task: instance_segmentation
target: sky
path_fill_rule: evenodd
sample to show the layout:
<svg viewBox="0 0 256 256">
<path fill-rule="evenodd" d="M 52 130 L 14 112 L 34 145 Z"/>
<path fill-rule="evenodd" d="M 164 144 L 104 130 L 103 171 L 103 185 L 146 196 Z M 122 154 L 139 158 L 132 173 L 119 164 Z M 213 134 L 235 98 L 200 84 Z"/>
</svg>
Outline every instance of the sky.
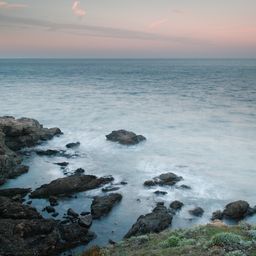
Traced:
<svg viewBox="0 0 256 256">
<path fill-rule="evenodd" d="M 256 58 L 256 0 L 250 0 L 79 0 L 0 0 L 0 58 L 28 58 L 32 57 L 39 58 L 45 57 L 54 58 Z"/>
</svg>

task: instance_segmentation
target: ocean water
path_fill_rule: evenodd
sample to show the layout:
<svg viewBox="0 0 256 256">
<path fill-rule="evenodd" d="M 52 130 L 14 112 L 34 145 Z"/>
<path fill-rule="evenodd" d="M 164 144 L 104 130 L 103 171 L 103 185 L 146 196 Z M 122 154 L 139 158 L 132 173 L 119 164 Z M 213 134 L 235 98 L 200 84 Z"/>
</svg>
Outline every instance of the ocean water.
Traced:
<svg viewBox="0 0 256 256">
<path fill-rule="evenodd" d="M 81 141 L 81 146 L 76 150 L 80 157 L 69 159 L 69 171 L 80 167 L 86 169 L 86 174 L 105 175 L 113 175 L 116 181 L 127 181 L 128 185 L 122 186 L 119 191 L 123 196 L 122 202 L 115 207 L 108 216 L 94 222 L 92 228 L 99 237 L 90 244 L 106 245 L 109 239 L 117 241 L 121 239 L 140 215 L 150 212 L 158 201 L 164 201 L 167 207 L 172 200 L 182 200 L 186 205 L 173 219 L 172 228 L 185 227 L 208 222 L 213 211 L 223 208 L 225 204 L 233 200 L 243 199 L 256 206 L 256 60 L 36 60 L 12 60 L 0 60 L 0 116 L 7 115 L 31 117 L 37 119 L 47 127 L 59 126 L 65 134 L 38 147 L 63 149 L 68 142 Z M 42 157 L 33 154 L 24 161 L 31 167 L 28 173 L 8 182 L 4 187 L 28 187 L 35 188 L 54 179 L 64 176 L 63 172 L 55 163 L 66 159 Z M 102 194 L 101 189 L 79 193 L 76 198 L 62 199 L 57 209 L 61 216 L 70 207 L 79 212 L 89 210 L 93 196 Z M 145 188 L 142 182 L 165 172 L 174 172 L 185 179 L 179 183 L 191 186 L 192 190 L 182 190 L 175 187 Z M 106 141 L 105 136 L 113 130 L 124 128 L 146 136 L 148 141 L 135 146 L 128 147 Z M 202 218 L 192 218 L 187 211 L 196 206 L 204 207 L 205 212 Z M 44 200 L 34 200 L 32 204 L 40 210 L 48 203 Z M 169 193 L 164 196 L 156 196 L 153 192 L 159 189 Z M 249 218 L 249 222 L 256 222 L 256 218 Z M 43 213 L 46 218 L 51 216 Z"/>
</svg>

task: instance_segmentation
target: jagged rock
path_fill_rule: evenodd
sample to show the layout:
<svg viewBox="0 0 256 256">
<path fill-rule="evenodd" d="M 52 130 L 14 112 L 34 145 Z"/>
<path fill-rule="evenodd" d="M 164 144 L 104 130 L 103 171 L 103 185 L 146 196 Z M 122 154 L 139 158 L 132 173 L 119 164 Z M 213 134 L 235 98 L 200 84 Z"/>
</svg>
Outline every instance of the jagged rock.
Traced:
<svg viewBox="0 0 256 256">
<path fill-rule="evenodd" d="M 181 176 L 177 176 L 176 174 L 169 172 L 170 173 L 165 173 L 160 175 L 156 177 L 151 180 L 148 180 L 144 182 L 144 185 L 146 186 L 150 186 L 161 185 L 159 186 L 166 185 L 175 185 L 175 184 L 183 179 Z"/>
<path fill-rule="evenodd" d="M 248 212 L 250 208 L 249 203 L 245 201 L 241 200 L 233 202 L 232 202 L 226 205 L 224 210 L 223 213 L 223 217 L 233 219 L 239 220 L 242 219 L 248 215 Z"/>
<path fill-rule="evenodd" d="M 82 174 L 86 171 L 84 169 L 80 168 L 77 169 L 73 172 L 76 174 Z"/>
<path fill-rule="evenodd" d="M 201 217 L 203 215 L 204 211 L 201 207 L 197 207 L 191 210 L 189 210 L 189 212 L 192 216 L 193 215 L 197 217 Z"/>
<path fill-rule="evenodd" d="M 167 208 L 162 204 L 164 203 L 158 203 L 157 205 L 151 213 L 145 215 L 141 215 L 137 220 L 137 221 L 128 232 L 125 236 L 125 238 L 128 238 L 132 236 L 138 236 L 143 235 L 149 233 L 157 233 L 167 228 L 171 224 L 172 220 L 172 215 L 169 214 Z"/>
<path fill-rule="evenodd" d="M 114 180 L 112 176 L 96 178 L 98 177 L 91 175 L 74 175 L 66 177 L 57 179 L 48 184 L 43 185 L 31 193 L 31 198 L 46 198 L 50 196 L 67 195 L 69 195 L 73 193 L 85 191 L 97 188 L 110 182 Z"/>
<path fill-rule="evenodd" d="M 10 199 L 6 197 L 0 197 L 0 219 L 37 219 L 41 218 L 41 216 L 36 210 L 36 209 L 31 207 L 27 205 L 24 205 L 20 202 L 15 201 Z"/>
<path fill-rule="evenodd" d="M 95 197 L 92 203 L 91 208 L 91 212 L 94 219 L 96 219 L 100 218 L 105 215 L 109 213 L 115 204 L 121 201 L 122 197 L 122 195 L 117 193 L 112 193 L 110 194 L 105 196 L 99 197 L 100 196 Z"/>
<path fill-rule="evenodd" d="M 79 146 L 80 146 L 80 142 L 77 142 L 73 143 L 68 143 L 66 146 L 66 148 L 75 148 Z"/>
<path fill-rule="evenodd" d="M 145 137 L 141 135 L 137 135 L 134 133 L 129 131 L 123 130 L 118 130 L 116 131 L 112 131 L 110 134 L 106 135 L 107 140 L 109 140 L 115 142 L 119 142 L 120 144 L 127 145 L 134 145 L 139 143 L 142 141 L 146 140 L 146 138 Z"/>
<path fill-rule="evenodd" d="M 18 119 L 11 117 L 5 116 L 7 117 L 0 117 L 0 177 L 1 183 L 5 183 L 6 179 L 13 178 L 28 171 L 28 167 L 22 166 L 19 167 L 22 161 L 22 155 L 15 152 L 25 147 L 29 147 L 37 145 L 41 141 L 50 139 L 57 135 L 62 134 L 59 128 L 53 128 L 49 129 L 45 128 L 37 121 L 33 119 L 24 118 Z"/>
<path fill-rule="evenodd" d="M 86 244 L 90 241 L 95 238 L 95 234 L 86 228 L 80 226 L 76 223 L 65 225 L 59 223 L 59 222 L 52 219 L 36 219 L 32 220 L 26 219 L 19 220 L 7 219 L 0 219 L 0 239 L 1 243 L 0 250 L 0 255 L 31 256 L 37 255 L 38 256 L 53 256 L 57 255 L 63 251 L 73 248 L 81 244 Z"/>
<path fill-rule="evenodd" d="M 87 214 L 89 215 L 86 215 L 82 217 L 79 218 L 78 223 L 80 226 L 88 228 L 92 225 L 92 221 L 93 219 L 91 214 Z"/>
<path fill-rule="evenodd" d="M 64 152 L 60 151 L 61 150 L 48 149 L 46 149 L 48 150 L 37 150 L 36 153 L 40 156 L 56 156 Z"/>
<path fill-rule="evenodd" d="M 170 204 L 170 208 L 171 208 L 175 210 L 179 210 L 185 205 L 180 201 L 176 200 L 174 201 Z"/>
<path fill-rule="evenodd" d="M 7 189 L 1 189 L 0 192 L 0 196 L 8 197 L 11 198 L 15 196 L 20 195 L 23 197 L 26 196 L 29 192 L 30 194 L 31 189 L 29 188 L 11 188 Z"/>
</svg>

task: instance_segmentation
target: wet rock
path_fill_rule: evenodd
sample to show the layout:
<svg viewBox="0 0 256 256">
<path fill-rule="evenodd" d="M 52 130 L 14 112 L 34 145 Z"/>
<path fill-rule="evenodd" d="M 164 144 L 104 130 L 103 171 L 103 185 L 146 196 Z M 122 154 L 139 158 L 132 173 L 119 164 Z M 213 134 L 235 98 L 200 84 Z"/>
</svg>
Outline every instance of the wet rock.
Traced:
<svg viewBox="0 0 256 256">
<path fill-rule="evenodd" d="M 92 203 L 91 208 L 91 212 L 94 219 L 97 219 L 102 217 L 103 216 L 108 214 L 114 206 L 117 203 L 121 201 L 122 197 L 122 195 L 117 193 L 113 193 L 108 195 L 100 197 L 99 196 L 95 197 Z"/>
<path fill-rule="evenodd" d="M 149 233 L 158 233 L 163 230 L 167 228 L 171 224 L 172 220 L 172 215 L 169 214 L 167 208 L 162 204 L 157 203 L 157 205 L 151 213 L 145 215 L 141 215 L 137 220 L 136 222 L 128 232 L 125 236 L 125 238 L 128 238 L 132 236 L 138 236 L 143 235 Z"/>
<path fill-rule="evenodd" d="M 58 201 L 57 197 L 53 196 L 50 196 L 48 200 L 49 200 L 51 206 L 57 206 L 58 204 L 58 203 L 57 199 Z"/>
<path fill-rule="evenodd" d="M 105 192 L 111 192 L 116 191 L 120 189 L 120 187 L 115 187 L 111 185 L 103 188 L 102 187 L 102 191 Z"/>
<path fill-rule="evenodd" d="M 76 174 L 82 174 L 86 171 L 84 169 L 80 168 L 77 169 L 73 172 Z"/>
<path fill-rule="evenodd" d="M 238 220 L 243 219 L 247 215 L 250 208 L 249 203 L 245 201 L 241 200 L 233 202 L 232 202 L 226 205 L 224 211 L 223 210 L 223 215 L 226 219 L 227 218 Z"/>
<path fill-rule="evenodd" d="M 74 209 L 69 208 L 67 211 L 67 215 L 72 217 L 73 218 L 78 218 L 79 216 L 80 215 L 73 210 Z"/>
<path fill-rule="evenodd" d="M 223 217 L 223 212 L 219 210 L 218 210 L 212 213 L 211 221 L 212 220 L 221 220 Z"/>
<path fill-rule="evenodd" d="M 91 212 L 81 212 L 80 214 L 81 216 L 85 216 L 91 214 Z"/>
<path fill-rule="evenodd" d="M 189 210 L 189 213 L 194 216 L 199 217 L 201 217 L 203 215 L 204 211 L 201 207 L 197 207 L 191 210 Z"/>
<path fill-rule="evenodd" d="M 30 200 L 26 202 L 28 203 L 26 204 L 31 205 L 32 204 L 32 200 Z"/>
<path fill-rule="evenodd" d="M 47 211 L 47 213 L 54 213 L 55 211 L 54 207 L 50 206 L 46 206 L 43 210 Z"/>
<path fill-rule="evenodd" d="M 7 219 L 0 219 L 0 239 L 1 243 L 0 250 L 0 255 L 15 255 L 20 256 L 24 255 L 28 256 L 32 256 L 36 255 L 41 256 L 52 256 L 57 255 L 63 251 L 73 248 L 81 244 L 86 244 L 90 241 L 95 238 L 95 234 L 77 224 L 71 224 L 63 225 L 52 219 L 17 220 Z"/>
<path fill-rule="evenodd" d="M 29 192 L 30 194 L 31 189 L 29 188 L 10 188 L 8 189 L 1 189 L 0 192 L 0 196 L 10 197 L 9 198 L 19 195 L 21 195 L 23 197 L 27 195 Z"/>
<path fill-rule="evenodd" d="M 61 166 L 62 167 L 66 167 L 70 164 L 67 162 L 58 162 L 60 163 L 56 163 L 54 164 Z"/>
<path fill-rule="evenodd" d="M 0 179 L 0 186 L 4 184 L 5 184 L 6 180 L 7 179 Z"/>
<path fill-rule="evenodd" d="M 54 216 L 54 218 L 58 216 L 60 214 L 56 212 L 55 211 L 52 215 L 53 218 Z"/>
<path fill-rule="evenodd" d="M 80 226 L 88 228 L 92 225 L 92 221 L 93 219 L 91 214 L 89 214 L 85 216 L 79 218 L 78 223 Z"/>
<path fill-rule="evenodd" d="M 184 189 L 190 190 L 192 188 L 189 186 L 184 184 L 180 186 L 177 188 Z"/>
<path fill-rule="evenodd" d="M 113 177 L 111 176 L 97 178 L 96 176 L 90 175 L 73 175 L 66 177 L 57 179 L 48 184 L 43 185 L 31 193 L 31 197 L 34 198 L 46 198 L 50 196 L 67 195 L 73 194 L 73 193 L 85 191 L 97 188 L 110 182 L 113 181 Z"/>
<path fill-rule="evenodd" d="M 76 142 L 72 143 L 68 143 L 66 146 L 66 148 L 75 148 L 79 146 L 80 146 L 80 142 Z"/>
<path fill-rule="evenodd" d="M 56 156 L 60 154 L 62 152 L 58 150 L 49 149 L 47 150 L 37 150 L 36 153 L 40 156 Z"/>
<path fill-rule="evenodd" d="M 181 176 L 177 176 L 176 174 L 169 172 L 170 173 L 165 173 L 160 175 L 156 177 L 151 180 L 148 180 L 144 182 L 144 185 L 146 186 L 150 186 L 161 185 L 159 186 L 166 185 L 175 185 L 175 184 L 183 179 Z"/>
<path fill-rule="evenodd" d="M 109 244 L 114 245 L 117 243 L 111 239 L 110 239 L 108 240 Z"/>
<path fill-rule="evenodd" d="M 170 204 L 170 208 L 171 208 L 175 210 L 179 210 L 185 205 L 180 201 L 176 200 L 174 201 Z"/>
<path fill-rule="evenodd" d="M 14 219 L 37 219 L 42 218 L 40 214 L 36 211 L 36 209 L 31 207 L 27 205 L 24 205 L 20 202 L 15 201 L 10 199 L 6 197 L 0 197 L 0 219 L 9 219 L 7 218 Z"/>
<path fill-rule="evenodd" d="M 165 191 L 160 191 L 158 190 L 153 193 L 159 196 L 169 194 Z"/>
<path fill-rule="evenodd" d="M 7 117 L 0 117 L 0 180 L 4 183 L 7 179 L 16 177 L 28 171 L 28 167 L 20 166 L 22 159 L 22 155 L 15 152 L 25 147 L 35 146 L 43 140 L 48 140 L 57 135 L 61 134 L 61 131 L 57 128 L 48 129 L 43 127 L 39 122 L 33 119 L 24 118 L 18 119 L 11 117 L 5 116 Z"/>
<path fill-rule="evenodd" d="M 134 133 L 129 131 L 123 130 L 118 130 L 116 131 L 112 131 L 110 134 L 106 135 L 107 140 L 114 141 L 112 142 L 117 142 L 124 145 L 134 145 L 139 143 L 147 139 L 145 137 L 141 135 L 137 135 Z"/>
</svg>

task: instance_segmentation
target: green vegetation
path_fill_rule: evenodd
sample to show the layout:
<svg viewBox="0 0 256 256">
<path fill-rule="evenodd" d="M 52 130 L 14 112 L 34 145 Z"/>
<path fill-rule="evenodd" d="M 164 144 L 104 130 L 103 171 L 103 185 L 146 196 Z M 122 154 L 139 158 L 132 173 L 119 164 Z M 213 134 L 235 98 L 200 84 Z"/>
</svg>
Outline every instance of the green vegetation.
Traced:
<svg viewBox="0 0 256 256">
<path fill-rule="evenodd" d="M 237 226 L 209 225 L 203 226 L 199 226 L 189 229 L 167 230 L 158 234 L 151 234 L 138 237 L 134 237 L 124 241 L 122 241 L 113 246 L 109 246 L 100 250 L 97 254 L 84 254 L 85 256 L 89 255 L 102 256 L 220 256 L 256 256 L 256 226 L 253 226 L 243 223 Z"/>
</svg>

